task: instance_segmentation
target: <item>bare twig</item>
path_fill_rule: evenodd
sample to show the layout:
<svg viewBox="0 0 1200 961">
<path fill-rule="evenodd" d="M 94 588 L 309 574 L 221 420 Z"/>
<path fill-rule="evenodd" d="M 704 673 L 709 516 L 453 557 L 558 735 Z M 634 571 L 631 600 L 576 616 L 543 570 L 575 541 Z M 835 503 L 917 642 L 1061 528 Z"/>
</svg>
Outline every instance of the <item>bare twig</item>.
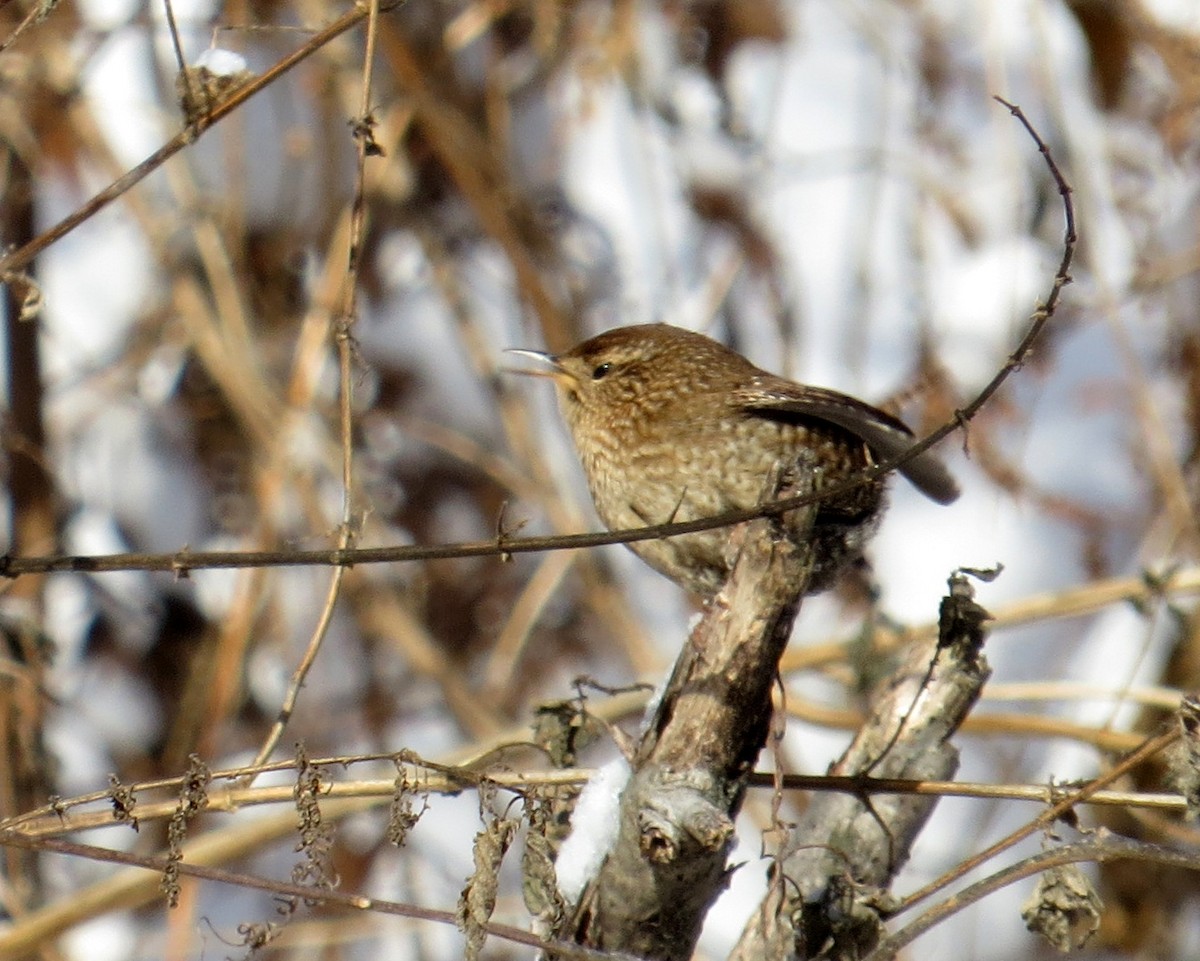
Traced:
<svg viewBox="0 0 1200 961">
<path fill-rule="evenodd" d="M 281 897 L 291 897 L 313 904 L 323 904 L 358 911 L 368 911 L 450 925 L 456 924 L 454 912 L 422 907 L 417 905 L 371 898 L 361 895 L 274 880 L 226 870 L 198 863 L 185 846 L 185 860 L 173 862 L 164 857 L 146 856 L 62 840 L 41 839 L 33 841 L 0 830 L 0 845 L 27 847 L 132 867 L 162 874 L 169 868 L 184 876 L 268 892 Z M 565 942 L 549 942 L 519 928 L 490 922 L 484 926 L 489 935 L 513 943 L 541 949 L 552 949 L 557 957 L 595 961 L 613 961 L 613 954 Z M 0 934 L 0 946 L 8 957 L 17 957 L 43 941 L 47 935 L 43 926 L 26 922 L 18 931 Z"/>
<path fill-rule="evenodd" d="M 892 794 L 938 798 L 957 797 L 984 800 L 1016 800 L 1047 805 L 1074 793 L 1074 788 L 1063 786 L 976 783 L 922 779 L 783 774 L 778 785 L 784 791 L 844 793 L 856 797 Z M 430 793 L 457 794 L 484 781 L 496 787 L 522 793 L 540 788 L 583 786 L 595 772 L 587 769 L 513 770 L 508 765 L 479 768 L 425 761 L 414 756 L 403 761 L 413 780 Z M 111 808 L 91 809 L 111 799 L 107 793 L 96 792 L 75 797 L 56 799 L 54 803 L 0 821 L 0 828 L 29 838 L 56 837 L 112 826 Z M 257 787 L 244 786 L 245 781 L 265 773 L 293 770 L 294 761 L 283 761 L 219 771 L 210 774 L 217 786 L 209 788 L 208 813 L 234 813 L 246 807 L 286 803 L 291 797 L 291 787 L 284 785 Z M 1183 814 L 1188 806 L 1183 795 L 1157 792 L 1100 790 L 1075 803 L 1093 806 L 1136 808 Z M 170 818 L 178 805 L 166 795 L 181 788 L 181 777 L 125 785 L 138 797 L 138 821 L 148 823 Z M 329 781 L 324 795 L 330 798 L 388 798 L 394 789 L 394 780 Z M 396 754 L 366 754 L 310 759 L 313 767 L 341 769 L 355 765 L 395 760 Z M 776 790 L 776 774 L 754 773 L 747 776 L 747 788 Z M 165 794 L 162 800 L 150 799 L 151 794 Z M 235 782 L 230 786 L 221 786 L 220 782 Z"/>
<path fill-rule="evenodd" d="M 244 102 L 342 34 L 354 27 L 368 16 L 368 7 L 356 6 L 318 32 L 303 46 L 283 58 L 267 70 L 240 86 L 209 109 L 195 118 L 174 137 L 143 161 L 101 191 L 70 215 L 26 244 L 0 258 L 0 273 L 16 271 L 30 263 L 36 256 L 134 187 L 176 154 L 194 142 L 209 128 L 241 107 Z"/>
<path fill-rule="evenodd" d="M 55 571 L 170 570 L 182 575 L 197 569 L 260 566 L 352 566 L 356 564 L 426 560 L 455 557 L 490 556 L 560 549 L 572 549 L 661 538 L 728 526 L 767 516 L 775 516 L 838 496 L 893 471 L 965 426 L 1023 363 L 1057 306 L 1062 291 L 1071 279 L 1069 272 L 1077 238 L 1070 189 L 1042 140 L 1017 107 L 997 97 L 1021 121 L 1042 151 L 1062 197 L 1066 222 L 1063 254 L 1045 302 L 1035 310 L 1029 329 L 1005 363 L 978 395 L 951 419 L 903 453 L 844 482 L 813 493 L 696 520 L 621 531 L 551 537 L 506 539 L 503 546 L 495 543 L 453 544 L 439 546 L 285 552 L 180 552 L 172 555 L 152 554 L 118 554 L 102 556 L 0 557 L 0 578 Z M 24 248 L 0 262 L 0 271 L 24 264 Z M 339 33 L 353 25 L 340 20 L 321 35 L 340 27 Z"/>
<path fill-rule="evenodd" d="M 1117 836 L 1102 828 L 1094 834 L 1076 843 L 1065 845 L 1028 857 L 968 887 L 942 902 L 878 944 L 863 961 L 889 961 L 918 937 L 946 919 L 1008 885 L 1056 866 L 1081 862 L 1104 863 L 1121 860 L 1138 860 L 1161 866 L 1173 866 L 1195 871 L 1200 870 L 1200 857 L 1193 853 Z"/>
<path fill-rule="evenodd" d="M 339 421 L 342 456 L 343 507 L 338 542 L 339 549 L 351 548 L 357 536 L 353 463 L 353 340 L 351 332 L 356 317 L 359 267 L 366 226 L 366 159 L 379 153 L 371 131 L 370 109 L 375 42 L 381 0 L 369 0 L 367 37 L 362 70 L 360 116 L 354 128 L 357 151 L 355 190 L 351 211 L 347 269 L 343 281 L 342 309 L 333 326 L 333 336 L 337 347 L 339 367 Z M 279 713 L 254 760 L 260 763 L 269 758 L 277 744 L 293 711 L 301 689 L 327 634 L 341 590 L 346 568 L 341 566 L 334 569 L 323 608 L 305 651 L 292 676 Z"/>
<path fill-rule="evenodd" d="M 57 0 L 38 0 L 38 2 L 31 3 L 25 16 L 13 30 L 11 34 L 0 43 L 0 54 L 4 53 L 32 24 L 44 21 L 52 12 L 57 5 Z"/>
<path fill-rule="evenodd" d="M 953 870 L 905 897 L 894 913 L 905 911 L 1026 838 L 1052 825 L 1093 794 L 1124 776 L 1143 762 L 1152 758 L 1179 739 L 1179 730 L 1172 730 L 1148 740 L 1105 773 L 1051 806 L 1036 818 L 978 854 L 956 865 Z"/>
</svg>

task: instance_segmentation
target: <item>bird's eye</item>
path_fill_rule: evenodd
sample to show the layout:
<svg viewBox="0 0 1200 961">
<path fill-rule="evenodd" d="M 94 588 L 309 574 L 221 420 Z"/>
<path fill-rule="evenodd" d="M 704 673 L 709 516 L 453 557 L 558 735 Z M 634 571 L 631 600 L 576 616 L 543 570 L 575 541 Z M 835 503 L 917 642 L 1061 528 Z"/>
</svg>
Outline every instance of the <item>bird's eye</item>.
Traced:
<svg viewBox="0 0 1200 961">
<path fill-rule="evenodd" d="M 610 373 L 613 367 L 611 363 L 606 362 L 598 365 L 593 369 L 592 374 L 593 380 L 600 380 Z"/>
</svg>

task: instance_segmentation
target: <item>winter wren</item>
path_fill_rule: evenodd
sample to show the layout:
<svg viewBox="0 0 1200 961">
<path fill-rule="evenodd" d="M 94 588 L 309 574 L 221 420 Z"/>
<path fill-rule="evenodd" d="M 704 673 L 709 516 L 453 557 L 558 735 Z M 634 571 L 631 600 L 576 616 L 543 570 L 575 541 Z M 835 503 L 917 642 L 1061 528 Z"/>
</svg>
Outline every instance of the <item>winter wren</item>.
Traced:
<svg viewBox="0 0 1200 961">
<path fill-rule="evenodd" d="M 806 453 L 814 467 L 813 489 L 827 488 L 907 449 L 914 440 L 911 431 L 896 418 L 861 401 L 831 390 L 797 384 L 770 374 L 708 337 L 662 323 L 612 329 L 556 356 L 533 351 L 514 351 L 547 364 L 547 371 L 524 371 L 555 379 L 562 411 L 577 448 L 599 516 L 610 529 L 619 530 L 709 517 L 759 504 L 774 469 Z M 819 503 L 813 526 L 815 564 L 808 587 L 810 593 L 828 588 L 842 569 L 859 557 L 875 527 L 886 496 L 882 478 Z M 685 588 L 707 597 L 718 592 L 728 575 L 728 527 L 628 544 L 646 563 Z M 928 497 L 946 505 L 958 496 L 957 486 L 941 461 L 925 452 L 898 469 Z"/>
</svg>

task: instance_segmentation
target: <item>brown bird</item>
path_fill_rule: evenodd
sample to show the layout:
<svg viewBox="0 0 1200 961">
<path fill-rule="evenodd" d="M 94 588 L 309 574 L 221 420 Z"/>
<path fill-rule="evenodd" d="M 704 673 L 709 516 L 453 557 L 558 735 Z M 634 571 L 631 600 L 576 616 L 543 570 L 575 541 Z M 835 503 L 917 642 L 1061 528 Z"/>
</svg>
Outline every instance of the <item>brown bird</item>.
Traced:
<svg viewBox="0 0 1200 961">
<path fill-rule="evenodd" d="M 546 371 L 519 371 L 553 379 L 599 515 L 609 529 L 618 530 L 710 517 L 760 504 L 775 468 L 805 458 L 813 467 L 816 491 L 842 482 L 875 464 L 903 453 L 914 441 L 911 431 L 895 417 L 837 391 L 794 383 L 759 369 L 742 356 L 708 337 L 662 323 L 612 329 L 556 356 L 529 350 L 510 351 L 548 364 Z M 885 498 L 884 481 L 878 478 L 819 504 L 814 521 L 815 561 L 807 592 L 825 590 L 848 564 L 858 558 L 877 524 Z M 709 597 L 721 588 L 729 572 L 729 527 L 628 544 L 647 564 L 690 591 Z M 941 461 L 927 451 L 898 468 L 919 490 L 938 503 L 949 504 L 959 495 L 957 485 Z"/>
</svg>

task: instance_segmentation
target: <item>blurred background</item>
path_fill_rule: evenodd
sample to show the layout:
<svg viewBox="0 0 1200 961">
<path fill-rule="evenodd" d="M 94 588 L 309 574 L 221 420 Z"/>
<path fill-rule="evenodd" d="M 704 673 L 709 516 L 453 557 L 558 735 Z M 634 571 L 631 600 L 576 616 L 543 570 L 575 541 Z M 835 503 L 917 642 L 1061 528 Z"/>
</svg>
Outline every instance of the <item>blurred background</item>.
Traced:
<svg viewBox="0 0 1200 961">
<path fill-rule="evenodd" d="M 352 514 L 359 546 L 435 544 L 598 528 L 548 382 L 508 375 L 504 347 L 557 350 L 614 325 L 663 321 L 710 333 L 771 371 L 889 405 L 922 434 L 944 422 L 1002 367 L 1049 287 L 1063 250 L 1063 203 L 1034 142 L 992 95 L 1020 104 L 1072 185 L 1080 236 L 1070 288 L 1034 353 L 961 438 L 942 445 L 965 493 L 943 509 L 898 481 L 866 575 L 805 604 L 784 667 L 791 717 L 782 756 L 793 772 L 821 773 L 854 729 L 864 691 L 910 630 L 930 622 L 955 567 L 1004 565 L 978 597 L 997 617 L 991 689 L 959 743 L 965 780 L 1035 783 L 1092 776 L 1158 724 L 1200 672 L 1194 592 L 1200 332 L 1200 11 L 1191 0 L 610 0 L 414 0 L 380 16 L 368 118 L 377 151 L 365 161 L 360 265 L 347 277 L 366 24 L 323 45 L 134 188 L 49 247 L 6 286 L 3 529 L 10 554 L 310 549 L 337 545 L 344 517 L 336 321 L 348 282 L 358 291 L 352 334 Z M 108 786 L 182 775 L 193 752 L 215 768 L 248 764 L 263 743 L 330 595 L 331 569 L 31 575 L 4 583 L 0 601 L 0 819 Z M 436 761 L 523 736 L 539 704 L 573 698 L 580 675 L 612 688 L 661 679 L 698 608 L 680 590 L 619 548 L 355 567 L 342 580 L 328 632 L 274 757 L 348 755 L 411 750 Z M 65 0 L 12 37 L 33 6 L 13 0 L 0 6 L 1 227 L 7 248 L 27 243 L 148 156 L 182 127 L 180 89 L 194 109 L 271 66 L 344 10 L 305 0 L 173 3 L 187 87 L 162 2 Z M 237 926 L 276 918 L 269 894 L 200 884 L 170 913 L 152 887 L 146 896 L 90 910 L 41 941 L 45 959 L 242 957 Z M 385 812 L 364 813 L 338 826 L 331 855 L 343 889 L 452 910 L 470 867 L 480 799 L 434 796 L 402 849 L 383 842 Z M 1107 910 L 1086 957 L 1180 959 L 1200 956 L 1200 908 L 1194 876 L 1110 865 L 1093 872 Z M 300 910 L 261 953 L 279 958 L 460 957 L 461 935 L 446 926 Z M 940 805 L 897 889 L 927 882 L 1039 812 L 1032 804 L 956 800 Z M 911 956 L 1001 960 L 1053 955 L 1019 920 L 1025 881 L 934 930 Z M 113 869 L 76 858 L 6 850 L 0 882 L 0 931 L 102 883 Z M 700 953 L 723 957 L 764 888 L 769 795 L 748 798 L 731 888 L 710 914 Z M 1132 835 L 1194 847 L 1200 835 L 1163 817 L 1088 815 Z M 285 879 L 298 856 L 287 838 L 251 846 L 231 866 Z M 162 824 L 89 833 L 90 842 L 149 853 L 163 847 Z M 514 876 L 501 890 L 496 920 L 529 923 Z M 617 753 L 602 736 L 577 761 L 594 767 Z M 202 819 L 214 833 L 259 812 Z M 352 776 L 391 778 L 394 767 L 361 764 Z M 492 941 L 488 957 L 532 955 Z"/>
</svg>

